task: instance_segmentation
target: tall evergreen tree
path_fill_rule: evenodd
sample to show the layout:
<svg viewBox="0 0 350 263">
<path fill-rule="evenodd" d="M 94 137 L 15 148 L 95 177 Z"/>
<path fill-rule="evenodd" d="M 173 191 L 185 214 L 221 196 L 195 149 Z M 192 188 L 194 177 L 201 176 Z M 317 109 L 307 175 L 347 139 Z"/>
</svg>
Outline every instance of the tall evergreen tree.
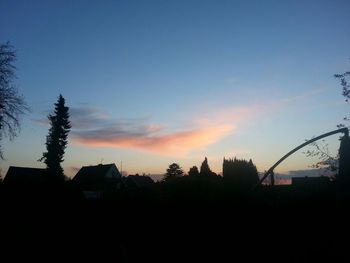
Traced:
<svg viewBox="0 0 350 263">
<path fill-rule="evenodd" d="M 211 171 L 210 166 L 209 168 L 207 157 L 205 157 L 205 159 L 202 163 L 200 169 L 200 176 L 205 176 L 210 177 L 208 176 L 213 176 L 217 175 L 215 173 Z"/>
<path fill-rule="evenodd" d="M 68 143 L 67 138 L 71 127 L 69 119 L 69 108 L 65 104 L 65 100 L 62 95 L 60 95 L 57 102 L 55 106 L 54 114 L 48 116 L 49 121 L 51 126 L 46 141 L 46 146 L 47 152 L 43 152 L 43 156 L 40 160 L 45 162 L 47 166 L 48 172 L 56 178 L 64 179 L 63 169 L 60 163 L 64 161 L 63 157 L 65 152 L 65 149 Z"/>
</svg>

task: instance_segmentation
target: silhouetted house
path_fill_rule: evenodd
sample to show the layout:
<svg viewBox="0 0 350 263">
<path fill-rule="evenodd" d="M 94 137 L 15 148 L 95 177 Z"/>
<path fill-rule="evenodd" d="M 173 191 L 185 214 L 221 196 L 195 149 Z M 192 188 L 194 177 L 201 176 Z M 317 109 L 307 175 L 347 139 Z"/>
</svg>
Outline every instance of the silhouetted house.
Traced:
<svg viewBox="0 0 350 263">
<path fill-rule="evenodd" d="M 83 166 L 78 172 L 72 180 L 72 182 L 77 188 L 81 190 L 86 198 L 93 199 L 98 199 L 106 192 L 116 191 L 122 187 L 123 183 L 121 174 L 115 164 L 101 164 L 94 166 Z"/>
<path fill-rule="evenodd" d="M 47 170 L 40 168 L 36 168 L 20 167 L 10 166 L 5 177 L 3 181 L 3 186 L 7 188 L 22 190 L 26 190 L 31 191 L 38 188 L 44 187 L 48 181 L 48 177 Z"/>
<path fill-rule="evenodd" d="M 129 175 L 128 177 L 124 179 L 124 183 L 125 187 L 130 188 L 141 188 L 149 186 L 153 184 L 155 182 L 150 178 L 152 177 L 147 176 L 133 175 Z"/>
</svg>

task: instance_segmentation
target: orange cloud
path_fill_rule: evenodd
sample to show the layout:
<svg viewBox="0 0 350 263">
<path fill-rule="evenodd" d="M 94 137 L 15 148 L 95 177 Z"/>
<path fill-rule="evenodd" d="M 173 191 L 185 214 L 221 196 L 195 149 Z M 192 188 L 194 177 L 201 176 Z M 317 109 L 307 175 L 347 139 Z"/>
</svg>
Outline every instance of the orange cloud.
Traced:
<svg viewBox="0 0 350 263">
<path fill-rule="evenodd" d="M 103 137 L 96 136 L 92 137 L 88 136 L 74 136 L 73 141 L 74 143 L 86 146 L 95 147 L 104 147 L 123 148 L 147 151 L 163 155 L 184 155 L 193 150 L 205 148 L 207 146 L 216 142 L 231 133 L 234 129 L 234 125 L 222 125 L 220 126 L 200 128 L 188 131 L 176 132 L 163 135 L 154 135 L 150 134 L 140 135 L 122 135 Z"/>
<path fill-rule="evenodd" d="M 236 107 L 211 109 L 210 112 L 199 112 L 191 116 L 201 116 L 196 118 L 191 118 L 187 122 L 184 129 L 179 131 L 172 131 L 163 125 L 159 125 L 149 124 L 150 118 L 127 119 L 113 120 L 109 118 L 102 118 L 93 111 L 80 109 L 75 111 L 79 113 L 72 124 L 73 128 L 71 135 L 73 143 L 89 147 L 97 147 L 120 148 L 131 149 L 145 151 L 168 156 L 183 156 L 194 150 L 204 149 L 208 146 L 220 141 L 224 137 L 229 135 L 245 122 L 250 121 L 258 116 L 266 110 L 266 106 L 255 105 L 247 107 Z M 78 125 L 74 126 L 75 121 Z"/>
</svg>

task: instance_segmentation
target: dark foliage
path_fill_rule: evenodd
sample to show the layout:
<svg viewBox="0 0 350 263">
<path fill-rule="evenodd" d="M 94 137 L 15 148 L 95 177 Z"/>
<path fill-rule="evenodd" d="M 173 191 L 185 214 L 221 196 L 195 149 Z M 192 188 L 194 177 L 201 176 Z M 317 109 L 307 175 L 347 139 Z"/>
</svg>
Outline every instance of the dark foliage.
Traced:
<svg viewBox="0 0 350 263">
<path fill-rule="evenodd" d="M 350 76 L 350 72 L 346 72 L 342 74 L 335 74 L 334 77 L 340 79 L 342 88 L 342 94 L 345 98 L 347 103 L 348 101 L 349 103 L 350 95 L 350 86 L 346 78 Z"/>
<path fill-rule="evenodd" d="M 348 206 L 350 202 L 350 147 L 350 139 L 348 135 L 345 135 L 341 140 L 341 142 L 339 150 L 339 171 L 337 179 L 337 183 L 339 192 L 339 197 L 345 201 Z"/>
<path fill-rule="evenodd" d="M 171 164 L 170 164 L 164 177 L 164 181 L 166 181 L 180 177 L 181 177 L 185 174 L 184 173 L 181 167 L 177 163 L 173 163 Z"/>
<path fill-rule="evenodd" d="M 350 75 L 350 72 L 345 72 L 342 74 L 335 74 L 334 77 L 340 79 L 341 84 L 342 88 L 342 94 L 345 98 L 345 101 L 349 103 L 350 95 L 350 86 L 347 79 Z M 338 129 L 339 128 L 345 127 L 348 126 L 343 123 L 337 125 Z M 349 121 L 349 117 L 347 116 L 346 116 L 342 119 L 345 121 Z"/>
<path fill-rule="evenodd" d="M 325 140 L 320 141 L 322 142 L 314 142 L 309 145 L 313 147 L 313 148 L 306 151 L 303 153 L 308 157 L 316 157 L 320 160 L 316 163 L 311 165 L 311 167 L 316 169 L 320 168 L 324 168 L 326 172 L 331 172 L 333 173 L 332 178 L 336 180 L 339 165 L 338 163 L 339 155 L 337 155 L 333 156 L 329 149 L 329 147 Z"/>
<path fill-rule="evenodd" d="M 249 189 L 255 185 L 259 182 L 259 178 L 256 166 L 253 163 L 251 159 L 249 161 L 237 159 L 236 158 L 232 159 L 224 159 L 223 164 L 223 177 L 225 181 L 231 183 L 240 188 Z"/>
<path fill-rule="evenodd" d="M 213 172 L 211 170 L 208 163 L 207 157 L 205 157 L 205 159 L 202 163 L 200 168 L 200 172 L 199 175 L 201 176 L 208 177 L 212 176 L 216 176 L 217 175 Z"/>
<path fill-rule="evenodd" d="M 69 108 L 65 104 L 65 100 L 61 94 L 58 99 L 57 103 L 55 103 L 55 110 L 53 115 L 49 115 L 48 117 L 51 126 L 47 137 L 46 144 L 47 152 L 43 152 L 43 156 L 39 161 L 44 161 L 50 174 L 57 178 L 64 179 L 63 169 L 60 163 L 64 161 L 63 157 L 65 152 L 65 149 L 68 143 L 67 138 L 71 127 L 69 119 Z"/>
<path fill-rule="evenodd" d="M 197 166 L 192 166 L 194 167 L 191 167 L 188 173 L 188 176 L 195 177 L 199 176 L 199 171 Z"/>
</svg>

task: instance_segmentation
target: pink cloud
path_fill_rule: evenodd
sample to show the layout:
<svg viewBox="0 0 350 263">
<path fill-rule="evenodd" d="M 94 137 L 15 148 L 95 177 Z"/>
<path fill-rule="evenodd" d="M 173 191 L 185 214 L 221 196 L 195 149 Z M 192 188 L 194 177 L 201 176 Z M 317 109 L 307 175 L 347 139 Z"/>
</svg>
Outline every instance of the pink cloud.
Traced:
<svg viewBox="0 0 350 263">
<path fill-rule="evenodd" d="M 145 118 L 122 120 L 103 119 L 87 114 L 83 116 L 84 123 L 90 124 L 85 126 L 81 125 L 72 131 L 72 143 L 89 147 L 102 147 L 132 149 L 150 152 L 161 155 L 172 156 L 183 156 L 194 150 L 204 149 L 210 145 L 214 144 L 235 131 L 245 122 L 257 117 L 266 110 L 266 107 L 257 105 L 246 107 L 215 109 L 207 113 L 199 112 L 193 115 L 201 117 L 190 117 L 183 130 L 173 131 L 165 125 L 149 124 L 149 119 Z M 80 110 L 81 114 L 86 111 Z"/>
<path fill-rule="evenodd" d="M 95 137 L 74 136 L 73 143 L 93 147 L 102 147 L 123 148 L 141 150 L 163 155 L 185 155 L 192 150 L 201 149 L 216 142 L 231 133 L 234 129 L 234 125 L 222 125 L 220 126 L 200 128 L 188 131 L 175 132 L 162 135 L 151 134 L 139 135 L 132 135 L 112 136 L 108 138 L 95 136 Z"/>
</svg>

